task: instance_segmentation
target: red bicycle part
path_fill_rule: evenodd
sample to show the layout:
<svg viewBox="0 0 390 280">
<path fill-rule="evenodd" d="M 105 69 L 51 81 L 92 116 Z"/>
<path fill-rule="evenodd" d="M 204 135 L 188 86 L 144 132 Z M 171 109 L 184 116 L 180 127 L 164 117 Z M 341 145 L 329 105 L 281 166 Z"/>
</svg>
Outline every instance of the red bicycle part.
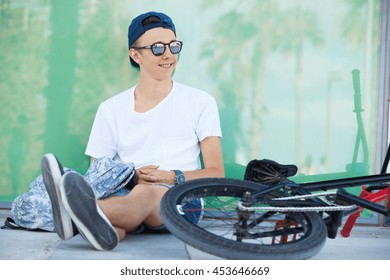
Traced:
<svg viewBox="0 0 390 280">
<path fill-rule="evenodd" d="M 274 229 L 277 230 L 286 230 L 292 228 L 296 228 L 298 227 L 298 223 L 296 221 L 290 220 L 280 220 L 275 223 L 275 225 Z M 280 237 L 279 243 L 286 243 L 290 240 L 288 240 L 289 236 L 290 235 L 286 234 L 281 236 Z M 297 235 L 296 233 L 292 235 L 292 239 L 289 241 L 293 241 L 296 240 L 296 235 Z M 272 244 L 275 244 L 277 240 L 276 237 L 273 237 L 272 240 Z"/>
<path fill-rule="evenodd" d="M 375 193 L 374 193 L 367 191 L 366 185 L 362 187 L 362 192 L 360 193 L 360 197 L 372 202 L 378 202 L 383 201 L 387 198 L 387 208 L 390 209 L 390 193 L 389 191 L 390 187 L 379 191 Z M 358 217 L 360 217 L 361 212 L 364 210 L 362 207 L 359 207 L 357 212 L 349 216 L 343 228 L 340 232 L 340 234 L 344 237 L 349 237 L 352 229 Z"/>
</svg>

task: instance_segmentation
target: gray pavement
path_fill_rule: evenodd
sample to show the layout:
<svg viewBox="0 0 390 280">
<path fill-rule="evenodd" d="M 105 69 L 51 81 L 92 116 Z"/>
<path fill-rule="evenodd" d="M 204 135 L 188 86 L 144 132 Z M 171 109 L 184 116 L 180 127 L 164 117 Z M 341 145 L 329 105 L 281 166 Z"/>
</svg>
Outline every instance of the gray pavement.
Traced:
<svg viewBox="0 0 390 280">
<path fill-rule="evenodd" d="M 65 241 L 61 240 L 55 233 L 0 229 L 0 260 L 106 260 L 110 259 L 115 260 L 218 260 L 219 258 L 200 251 L 183 243 L 171 234 L 129 234 L 113 251 L 105 252 L 97 251 L 79 235 Z M 340 235 L 333 239 L 327 239 L 325 246 L 312 260 L 390 260 L 390 227 L 362 226 L 355 226 L 349 238 L 345 238 Z M 3 208 L 0 212 L 0 225 L 4 223 L 5 218 L 10 215 L 10 211 Z"/>
</svg>

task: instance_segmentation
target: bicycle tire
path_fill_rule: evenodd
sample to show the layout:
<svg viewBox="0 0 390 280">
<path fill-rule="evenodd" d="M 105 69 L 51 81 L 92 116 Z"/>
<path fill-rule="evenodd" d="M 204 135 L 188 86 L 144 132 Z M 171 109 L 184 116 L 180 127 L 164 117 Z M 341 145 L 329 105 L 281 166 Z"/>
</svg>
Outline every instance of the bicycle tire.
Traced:
<svg viewBox="0 0 390 280">
<path fill-rule="evenodd" d="M 222 258 L 239 260 L 244 259 L 305 259 L 310 258 L 319 252 L 325 244 L 327 233 L 326 225 L 320 216 L 314 212 L 298 212 L 284 214 L 274 213 L 274 221 L 270 220 L 271 228 L 267 227 L 257 227 L 253 230 L 267 234 L 273 234 L 280 232 L 272 227 L 277 221 L 287 219 L 296 221 L 302 228 L 302 235 L 295 240 L 288 241 L 284 243 L 273 244 L 266 240 L 252 240 L 248 243 L 237 240 L 232 234 L 235 224 L 235 216 L 231 205 L 225 205 L 226 198 L 232 199 L 233 206 L 237 199 L 242 197 L 245 191 L 254 192 L 260 190 L 263 186 L 257 183 L 235 179 L 219 178 L 207 178 L 194 180 L 186 182 L 169 190 L 164 196 L 161 202 L 161 216 L 167 229 L 179 239 L 191 246 L 205 252 Z M 203 218 L 197 225 L 190 221 L 184 214 L 181 205 L 197 198 L 201 198 L 207 201 L 203 211 Z M 274 193 L 270 196 L 279 196 L 283 193 Z M 210 200 L 215 199 L 220 205 Z M 224 219 L 219 218 L 224 215 Z M 219 202 L 222 197 L 223 201 Z"/>
</svg>

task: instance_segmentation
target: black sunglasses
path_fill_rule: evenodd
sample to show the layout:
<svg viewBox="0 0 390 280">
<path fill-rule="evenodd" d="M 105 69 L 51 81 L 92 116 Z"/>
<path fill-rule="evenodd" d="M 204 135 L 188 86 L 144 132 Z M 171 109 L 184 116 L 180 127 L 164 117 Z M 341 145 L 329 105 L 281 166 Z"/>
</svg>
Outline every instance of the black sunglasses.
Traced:
<svg viewBox="0 0 390 280">
<path fill-rule="evenodd" d="M 131 47 L 136 50 L 146 49 L 150 49 L 155 56 L 160 56 L 165 53 L 166 49 L 166 46 L 169 46 L 169 48 L 172 54 L 177 54 L 181 51 L 183 43 L 182 41 L 171 41 L 173 42 L 167 43 L 158 42 L 148 46 L 136 47 Z"/>
</svg>

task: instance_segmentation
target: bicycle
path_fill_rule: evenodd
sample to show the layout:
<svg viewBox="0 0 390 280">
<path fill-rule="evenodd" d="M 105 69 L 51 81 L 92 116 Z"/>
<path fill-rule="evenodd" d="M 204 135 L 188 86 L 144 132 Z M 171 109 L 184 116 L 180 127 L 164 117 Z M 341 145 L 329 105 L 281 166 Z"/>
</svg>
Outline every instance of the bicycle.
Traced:
<svg viewBox="0 0 390 280">
<path fill-rule="evenodd" d="M 164 196 L 161 202 L 161 216 L 167 229 L 182 241 L 202 251 L 227 259 L 307 259 L 318 253 L 323 247 L 327 238 L 336 238 L 340 226 L 344 217 L 350 216 L 341 232 L 342 236 L 348 236 L 362 209 L 368 209 L 385 216 L 390 216 L 390 174 L 386 173 L 390 157 L 390 147 L 389 145 L 380 174 L 303 183 L 296 183 L 288 178 L 297 174 L 298 168 L 294 165 L 283 165 L 271 160 L 254 160 L 248 163 L 243 180 L 226 178 L 211 178 L 192 180 L 170 189 Z M 352 167 L 356 167 L 357 148 L 360 142 L 363 146 L 364 158 L 368 159 L 364 133 L 358 133 Z M 359 129 L 362 130 L 360 99 L 355 97 L 355 108 Z M 364 186 L 360 196 L 353 195 L 345 190 L 357 186 Z M 357 92 L 356 79 L 358 73 L 355 69 L 353 73 L 355 92 Z"/>
<path fill-rule="evenodd" d="M 164 223 L 170 232 L 189 245 L 213 255 L 229 259 L 307 259 L 318 253 L 325 244 L 326 237 L 335 238 L 343 217 L 357 212 L 360 207 L 388 216 L 390 212 L 389 186 L 384 184 L 390 181 L 390 174 L 384 174 L 332 180 L 312 183 L 296 184 L 286 179 L 285 175 L 292 166 L 284 166 L 268 160 L 256 161 L 257 178 L 279 180 L 280 184 L 266 185 L 258 182 L 224 178 L 206 179 L 201 179 L 190 181 L 167 192 L 161 203 L 161 213 Z M 362 193 L 370 192 L 376 203 L 346 192 L 345 188 L 362 185 L 360 184 L 377 184 L 366 188 Z M 203 207 L 182 207 L 191 204 L 199 205 L 198 200 L 204 201 Z M 386 206 L 380 205 L 378 201 L 387 201 Z M 337 188 L 336 192 L 328 191 Z M 321 193 L 311 193 L 316 191 Z"/>
</svg>

